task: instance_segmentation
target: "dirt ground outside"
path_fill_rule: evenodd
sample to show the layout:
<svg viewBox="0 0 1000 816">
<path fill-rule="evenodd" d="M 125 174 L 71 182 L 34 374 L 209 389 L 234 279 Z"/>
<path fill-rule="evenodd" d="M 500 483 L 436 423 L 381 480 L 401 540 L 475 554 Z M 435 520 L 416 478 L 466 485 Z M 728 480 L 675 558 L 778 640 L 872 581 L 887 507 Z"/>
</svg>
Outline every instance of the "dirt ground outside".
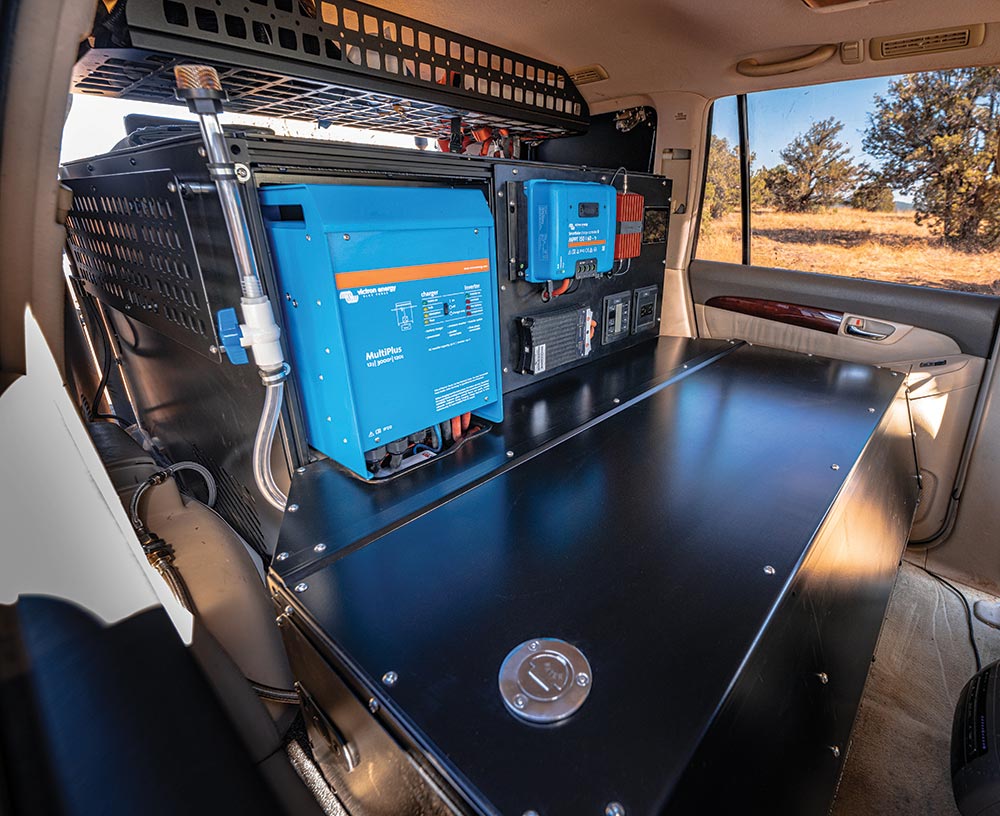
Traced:
<svg viewBox="0 0 1000 816">
<path fill-rule="evenodd" d="M 752 216 L 752 263 L 758 266 L 775 267 L 996 295 L 1000 295 L 1000 252 L 963 252 L 944 246 L 925 225 L 916 225 L 912 211 L 876 213 L 846 208 L 838 208 L 814 213 L 755 212 Z M 696 255 L 700 259 L 740 263 L 740 213 L 732 213 L 718 219 L 703 222 Z"/>
</svg>

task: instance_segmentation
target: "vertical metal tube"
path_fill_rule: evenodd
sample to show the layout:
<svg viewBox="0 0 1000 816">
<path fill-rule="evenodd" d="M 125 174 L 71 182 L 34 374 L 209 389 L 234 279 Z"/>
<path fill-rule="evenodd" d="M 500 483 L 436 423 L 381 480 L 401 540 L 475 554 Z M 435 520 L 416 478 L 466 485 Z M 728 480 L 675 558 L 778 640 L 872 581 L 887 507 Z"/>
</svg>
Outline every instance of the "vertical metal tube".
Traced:
<svg viewBox="0 0 1000 816">
<path fill-rule="evenodd" d="M 228 152 L 223 130 L 216 115 L 209 113 L 201 113 L 198 118 L 209 161 L 209 168 L 215 182 L 219 195 L 224 217 L 241 279 L 241 287 L 245 298 L 260 298 L 263 293 L 259 272 L 250 240 L 240 189 Z"/>
</svg>

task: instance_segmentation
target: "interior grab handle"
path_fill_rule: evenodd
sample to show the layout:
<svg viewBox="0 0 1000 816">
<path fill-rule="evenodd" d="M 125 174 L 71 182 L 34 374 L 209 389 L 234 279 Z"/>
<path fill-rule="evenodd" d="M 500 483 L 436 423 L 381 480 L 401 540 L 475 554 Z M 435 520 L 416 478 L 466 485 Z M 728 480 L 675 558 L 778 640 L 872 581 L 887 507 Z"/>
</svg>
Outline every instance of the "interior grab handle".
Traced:
<svg viewBox="0 0 1000 816">
<path fill-rule="evenodd" d="M 844 332 L 849 335 L 875 341 L 882 341 L 888 337 L 890 333 L 866 330 L 855 325 L 848 323 L 844 328 Z"/>
</svg>

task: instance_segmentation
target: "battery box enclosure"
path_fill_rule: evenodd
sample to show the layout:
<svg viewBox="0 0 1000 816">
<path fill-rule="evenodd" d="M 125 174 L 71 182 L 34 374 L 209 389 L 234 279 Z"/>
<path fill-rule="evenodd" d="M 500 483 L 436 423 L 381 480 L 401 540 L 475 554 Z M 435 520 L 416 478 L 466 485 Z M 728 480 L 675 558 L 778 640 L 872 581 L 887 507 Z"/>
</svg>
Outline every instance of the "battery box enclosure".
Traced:
<svg viewBox="0 0 1000 816">
<path fill-rule="evenodd" d="M 527 266 L 524 279 L 534 284 L 576 277 L 591 277 L 611 271 L 614 259 L 617 190 L 613 186 L 592 182 L 557 181 L 546 179 L 530 179 L 523 184 L 527 211 Z"/>
<path fill-rule="evenodd" d="M 270 241 L 289 347 L 302 401 L 309 444 L 367 479 L 364 452 L 471 411 L 490 421 L 502 420 L 494 228 L 492 215 L 481 190 L 376 185 L 299 184 L 267 186 L 260 191 L 262 211 Z"/>
</svg>

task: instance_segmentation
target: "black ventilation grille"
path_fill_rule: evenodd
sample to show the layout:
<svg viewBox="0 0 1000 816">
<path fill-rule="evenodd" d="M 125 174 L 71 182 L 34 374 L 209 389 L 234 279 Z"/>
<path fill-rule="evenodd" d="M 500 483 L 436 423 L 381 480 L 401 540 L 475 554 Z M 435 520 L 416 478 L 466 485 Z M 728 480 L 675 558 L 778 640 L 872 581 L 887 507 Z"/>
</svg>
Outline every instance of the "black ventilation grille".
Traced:
<svg viewBox="0 0 1000 816">
<path fill-rule="evenodd" d="M 191 448 L 194 458 L 211 472 L 216 482 L 217 490 L 215 509 L 230 526 L 252 547 L 260 554 L 266 554 L 265 544 L 259 517 L 256 511 L 254 495 L 245 485 L 198 446 L 192 443 Z"/>
<path fill-rule="evenodd" d="M 586 131 L 589 115 L 586 103 L 563 68 L 357 2 L 316 3 L 312 0 L 169 0 L 128 0 L 126 6 L 95 26 L 95 44 L 76 65 L 73 82 L 75 92 L 159 102 L 174 102 L 173 65 L 193 61 L 215 66 L 229 95 L 227 110 L 428 136 L 447 135 L 453 116 L 472 126 L 505 127 L 525 140 Z"/>
<path fill-rule="evenodd" d="M 173 173 L 161 170 L 63 181 L 73 190 L 73 204 L 66 222 L 68 241 L 75 274 L 89 294 L 132 318 L 215 360 L 218 343 L 202 275 L 195 253 L 185 210 Z"/>
</svg>

